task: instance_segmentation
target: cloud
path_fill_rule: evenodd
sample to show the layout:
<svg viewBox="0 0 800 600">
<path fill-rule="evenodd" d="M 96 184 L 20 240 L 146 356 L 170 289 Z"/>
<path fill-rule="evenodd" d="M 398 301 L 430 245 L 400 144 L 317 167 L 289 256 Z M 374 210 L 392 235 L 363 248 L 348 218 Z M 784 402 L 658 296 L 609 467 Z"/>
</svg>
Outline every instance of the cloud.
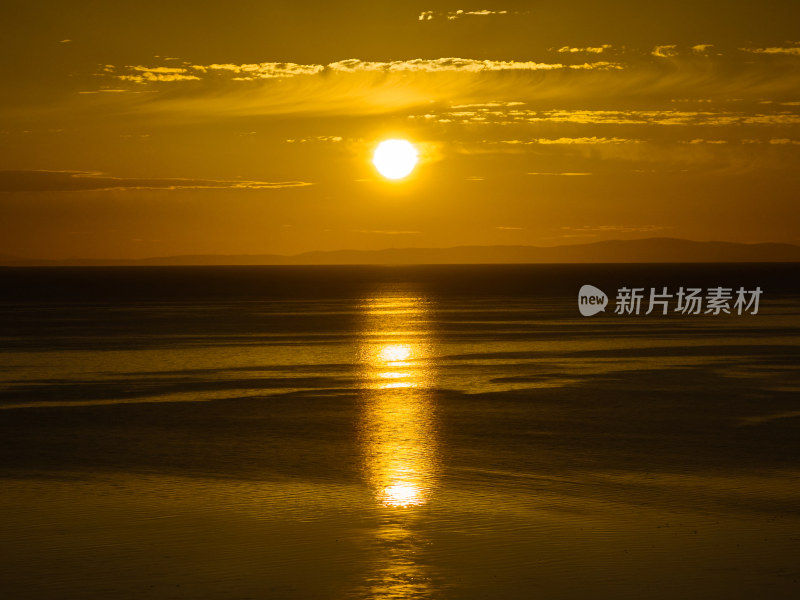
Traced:
<svg viewBox="0 0 800 600">
<path fill-rule="evenodd" d="M 530 172 L 526 175 L 543 176 L 591 176 L 593 173 L 585 172 Z"/>
<path fill-rule="evenodd" d="M 563 46 L 556 51 L 559 53 L 580 53 L 599 54 L 613 47 L 609 44 L 603 44 L 605 45 L 594 47 L 577 47 Z"/>
<path fill-rule="evenodd" d="M 581 65 L 566 65 L 558 63 L 545 63 L 533 61 L 515 61 L 479 60 L 449 57 L 437 59 L 417 59 L 387 62 L 373 62 L 356 59 L 349 59 L 328 64 L 325 68 L 335 72 L 381 72 L 385 73 L 398 72 L 438 73 L 449 72 L 475 73 L 509 71 L 544 71 L 568 69 L 612 69 L 621 67 L 613 63 L 605 62 L 585 63 Z"/>
<path fill-rule="evenodd" d="M 244 81 L 249 80 L 283 78 L 317 74 L 324 70 L 326 66 L 317 64 L 305 65 L 296 63 L 278 62 L 265 62 L 261 63 L 252 63 L 238 64 L 226 63 L 222 64 L 214 63 L 207 65 L 192 64 L 187 68 L 195 72 L 204 74 L 227 73 L 239 75 L 231 79 L 235 81 Z"/>
<path fill-rule="evenodd" d="M 313 136 L 315 137 L 304 138 L 288 139 L 284 140 L 288 143 L 336 143 L 342 142 L 344 138 L 340 136 Z"/>
<path fill-rule="evenodd" d="M 712 47 L 713 49 L 713 44 L 698 44 L 691 47 L 692 52 L 699 54 L 706 54 Z"/>
<path fill-rule="evenodd" d="M 270 62 L 237 64 L 230 63 L 188 64 L 183 67 L 168 67 L 126 66 L 120 69 L 112 65 L 105 65 L 100 74 L 111 74 L 116 79 L 138 83 L 194 81 L 202 79 L 228 79 L 232 81 L 251 81 L 289 78 L 336 73 L 473 73 L 515 71 L 533 71 L 571 69 L 582 70 L 601 69 L 621 69 L 620 65 L 605 61 L 570 65 L 529 61 L 480 60 L 451 57 L 434 59 L 415 59 L 391 61 L 366 61 L 354 58 L 337 61 L 326 64 L 307 64 Z"/>
<path fill-rule="evenodd" d="M 444 19 L 454 21 L 466 17 L 474 17 L 512 15 L 525 14 L 519 12 L 503 10 L 471 10 L 470 11 L 460 10 L 446 12 L 434 11 L 424 11 L 418 15 L 418 21 L 430 21 L 436 19 Z"/>
<path fill-rule="evenodd" d="M 641 140 L 621 138 L 617 137 L 579 137 L 575 138 L 565 137 L 555 139 L 541 138 L 532 141 L 529 143 L 546 144 L 570 144 L 568 145 L 577 144 L 616 144 L 641 143 Z"/>
<path fill-rule="evenodd" d="M 727 140 L 710 140 L 698 138 L 687 141 L 679 141 L 679 143 L 683 143 L 695 145 L 700 144 L 727 144 L 730 142 Z"/>
<path fill-rule="evenodd" d="M 591 74 L 622 69 L 619 65 L 603 61 L 569 65 L 531 61 L 482 60 L 448 57 L 436 59 L 416 59 L 382 62 L 347 59 L 323 65 L 303 65 L 292 63 L 261 63 L 251 69 L 246 65 L 191 65 L 144 70 L 131 67 L 101 71 L 97 76 L 112 78 L 115 84 L 99 86 L 118 89 L 120 81 L 129 82 L 134 90 L 149 92 L 146 103 L 124 94 L 81 94 L 83 98 L 96 100 L 84 109 L 93 116 L 101 112 L 110 113 L 161 114 L 173 121 L 264 115 L 312 114 L 317 115 L 352 115 L 363 116 L 388 113 L 456 98 L 463 103 L 484 102 L 489 91 L 496 98 L 519 92 L 546 97 L 557 90 L 586 83 Z M 547 90 L 551 73 L 555 87 Z M 603 88 L 597 81 L 590 88 Z"/>
<path fill-rule="evenodd" d="M 647 160 L 655 154 L 653 145 L 644 140 L 631 138 L 586 136 L 581 137 L 541 138 L 492 140 L 482 139 L 453 141 L 453 151 L 461 155 L 508 154 L 534 154 L 538 156 L 588 156 L 594 159 L 605 158 L 632 160 Z M 594 175 L 590 172 L 576 169 L 567 171 L 538 171 L 525 173 L 532 176 L 553 176 L 582 177 Z"/>
<path fill-rule="evenodd" d="M 133 73 L 120 75 L 115 75 L 116 79 L 138 83 L 153 82 L 170 82 L 199 80 L 199 77 L 188 73 L 186 68 L 161 67 L 129 66 L 129 68 Z M 109 67 L 106 65 L 105 71 L 109 72 Z"/>
<path fill-rule="evenodd" d="M 752 54 L 721 55 L 711 52 L 699 59 L 695 50 L 678 53 L 676 44 L 657 47 L 660 57 L 654 58 L 651 51 L 624 50 L 619 61 L 585 60 L 588 56 L 600 58 L 605 54 L 575 52 L 607 46 L 565 46 L 557 62 L 452 57 L 375 61 L 352 58 L 321 64 L 286 62 L 230 63 L 224 62 L 121 66 L 103 65 L 95 76 L 100 88 L 80 95 L 86 115 L 111 114 L 161 115 L 170 122 L 264 115 L 366 116 L 406 112 L 406 116 L 440 122 L 537 122 L 656 123 L 663 125 L 700 124 L 705 120 L 722 119 L 741 124 L 742 115 L 659 110 L 676 99 L 724 104 L 734 98 L 744 102 L 766 100 L 792 102 L 800 85 L 800 65 L 794 66 L 795 61 L 759 60 Z M 126 88 L 149 96 L 109 93 L 101 90 Z M 778 124 L 793 117 L 763 116 Z M 604 113 L 595 109 L 601 106 L 617 109 Z M 442 113 L 450 105 L 450 115 Z"/>
<path fill-rule="evenodd" d="M 721 174 L 744 172 L 767 164 L 772 169 L 794 169 L 797 145 L 780 141 L 771 146 L 774 150 L 768 153 L 763 150 L 770 140 L 738 140 L 720 144 L 718 140 L 639 139 L 616 137 L 587 137 L 576 137 L 493 140 L 480 139 L 462 140 L 454 144 L 454 151 L 462 155 L 515 155 L 528 158 L 527 167 L 538 164 L 544 167 L 540 170 L 526 172 L 528 176 L 557 179 L 589 177 L 603 173 L 636 171 L 647 172 L 713 172 Z"/>
<path fill-rule="evenodd" d="M 754 48 L 740 48 L 741 51 L 757 54 L 778 55 L 783 55 L 800 56 L 800 46 L 791 46 L 787 47 L 776 47 Z"/>
<path fill-rule="evenodd" d="M 677 45 L 672 44 L 668 45 L 663 45 L 657 46 L 652 50 L 651 54 L 654 56 L 663 58 L 676 56 L 678 54 Z"/>
<path fill-rule="evenodd" d="M 121 89 L 106 88 L 102 89 L 85 91 L 79 91 L 78 94 L 93 94 L 116 93 L 141 93 L 140 91 L 127 89 Z"/>
<path fill-rule="evenodd" d="M 140 178 L 117 178 L 95 172 L 73 171 L 40 171 L 0 171 L 0 192 L 41 192 L 135 190 L 170 190 L 203 189 L 273 189 L 309 186 L 314 184 L 300 181 L 276 182 L 228 180 L 176 179 L 166 178 L 154 179 Z"/>
<path fill-rule="evenodd" d="M 506 108 L 511 107 L 522 106 L 526 103 L 517 101 L 511 101 L 507 102 L 490 102 L 482 103 L 460 104 L 451 106 L 452 109 L 483 109 Z"/>
<path fill-rule="evenodd" d="M 443 123 L 466 123 L 505 125 L 552 123 L 591 125 L 640 125 L 685 126 L 778 125 L 800 125 L 800 115 L 788 111 L 749 114 L 741 111 L 717 110 L 694 111 L 674 110 L 535 110 L 520 107 L 525 104 L 518 102 L 504 104 L 496 103 L 461 105 L 456 105 L 440 113 L 427 113 L 423 115 L 413 115 L 412 118 Z"/>
</svg>

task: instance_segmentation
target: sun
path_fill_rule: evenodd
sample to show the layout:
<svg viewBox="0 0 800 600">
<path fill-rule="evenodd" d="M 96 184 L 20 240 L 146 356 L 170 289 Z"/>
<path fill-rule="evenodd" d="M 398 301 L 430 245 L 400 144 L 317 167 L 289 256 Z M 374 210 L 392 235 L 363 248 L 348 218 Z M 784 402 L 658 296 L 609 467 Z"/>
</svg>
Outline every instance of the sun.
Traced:
<svg viewBox="0 0 800 600">
<path fill-rule="evenodd" d="M 389 139 L 381 142 L 376 148 L 373 155 L 372 162 L 380 174 L 387 179 L 398 180 L 406 177 L 412 172 L 418 162 L 418 150 L 413 144 L 406 140 L 400 139 Z"/>
</svg>

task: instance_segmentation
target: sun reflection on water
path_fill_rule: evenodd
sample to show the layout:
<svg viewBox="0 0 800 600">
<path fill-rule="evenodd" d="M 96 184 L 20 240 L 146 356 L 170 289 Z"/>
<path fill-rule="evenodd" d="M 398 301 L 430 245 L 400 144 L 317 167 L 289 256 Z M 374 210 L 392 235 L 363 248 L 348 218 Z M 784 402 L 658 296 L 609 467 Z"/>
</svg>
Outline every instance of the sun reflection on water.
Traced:
<svg viewBox="0 0 800 600">
<path fill-rule="evenodd" d="M 380 514 L 380 524 L 374 532 L 371 562 L 355 596 L 359 598 L 430 598 L 436 593 L 436 574 L 425 557 L 431 544 L 426 535 L 424 506 L 429 503 L 435 490 L 439 467 L 439 450 L 434 391 L 436 383 L 434 364 L 434 342 L 430 327 L 429 304 L 417 293 L 392 289 L 374 295 L 362 304 L 363 321 L 358 360 L 362 393 L 362 409 L 359 427 L 365 479 L 372 491 Z"/>
<path fill-rule="evenodd" d="M 431 395 L 434 379 L 431 357 L 431 336 L 426 323 L 428 307 L 424 299 L 411 294 L 393 294 L 377 295 L 364 303 L 364 327 L 359 359 L 364 402 L 361 434 L 365 457 L 365 476 L 382 506 L 395 508 L 419 506 L 427 502 L 436 477 L 437 451 L 434 409 Z"/>
<path fill-rule="evenodd" d="M 393 344 L 382 347 L 379 353 L 380 360 L 387 363 L 402 363 L 403 365 L 407 365 L 406 361 L 412 356 L 412 350 L 410 346 L 406 344 Z"/>
</svg>

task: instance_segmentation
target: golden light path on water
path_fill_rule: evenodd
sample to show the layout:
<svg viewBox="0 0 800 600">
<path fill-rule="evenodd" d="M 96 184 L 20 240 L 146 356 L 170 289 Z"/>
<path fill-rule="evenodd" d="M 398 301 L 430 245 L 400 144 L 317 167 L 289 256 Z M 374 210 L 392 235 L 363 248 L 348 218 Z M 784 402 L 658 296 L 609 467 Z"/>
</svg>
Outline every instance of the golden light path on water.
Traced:
<svg viewBox="0 0 800 600">
<path fill-rule="evenodd" d="M 436 477 L 437 448 L 433 406 L 430 394 L 434 381 L 430 358 L 431 342 L 426 323 L 427 306 L 423 299 L 409 295 L 371 297 L 364 305 L 365 327 L 362 346 L 360 350 L 361 378 L 364 383 L 364 406 L 361 432 L 366 458 L 365 469 L 370 484 L 383 506 L 411 506 L 425 504 Z"/>
<path fill-rule="evenodd" d="M 429 502 L 435 490 L 439 467 L 439 449 L 434 398 L 432 392 L 436 379 L 432 365 L 433 341 L 429 328 L 429 306 L 424 298 L 408 290 L 385 289 L 372 296 L 362 304 L 363 333 L 359 351 L 362 387 L 362 405 L 360 431 L 365 479 L 382 511 L 380 526 L 374 532 L 375 553 L 362 590 L 363 598 L 405 598 L 428 597 L 434 592 L 434 577 L 424 557 L 428 543 L 420 520 L 422 507 Z"/>
</svg>

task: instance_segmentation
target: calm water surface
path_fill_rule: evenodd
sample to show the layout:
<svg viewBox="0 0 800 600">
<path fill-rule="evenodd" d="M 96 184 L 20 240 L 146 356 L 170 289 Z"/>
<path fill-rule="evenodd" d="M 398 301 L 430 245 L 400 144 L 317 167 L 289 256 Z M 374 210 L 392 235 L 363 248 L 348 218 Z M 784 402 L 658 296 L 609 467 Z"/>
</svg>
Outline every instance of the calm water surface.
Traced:
<svg viewBox="0 0 800 600">
<path fill-rule="evenodd" d="M 798 364 L 800 332 L 800 267 L 793 265 L 542 266 L 3 269 L 4 293 L 0 305 L 0 494 L 2 554 L 0 592 L 11 598 L 274 598 L 278 599 L 509 598 L 795 598 L 800 592 L 800 416 Z M 740 286 L 764 289 L 758 315 L 579 315 L 576 291 L 587 282 L 613 295 L 619 287 Z"/>
</svg>

